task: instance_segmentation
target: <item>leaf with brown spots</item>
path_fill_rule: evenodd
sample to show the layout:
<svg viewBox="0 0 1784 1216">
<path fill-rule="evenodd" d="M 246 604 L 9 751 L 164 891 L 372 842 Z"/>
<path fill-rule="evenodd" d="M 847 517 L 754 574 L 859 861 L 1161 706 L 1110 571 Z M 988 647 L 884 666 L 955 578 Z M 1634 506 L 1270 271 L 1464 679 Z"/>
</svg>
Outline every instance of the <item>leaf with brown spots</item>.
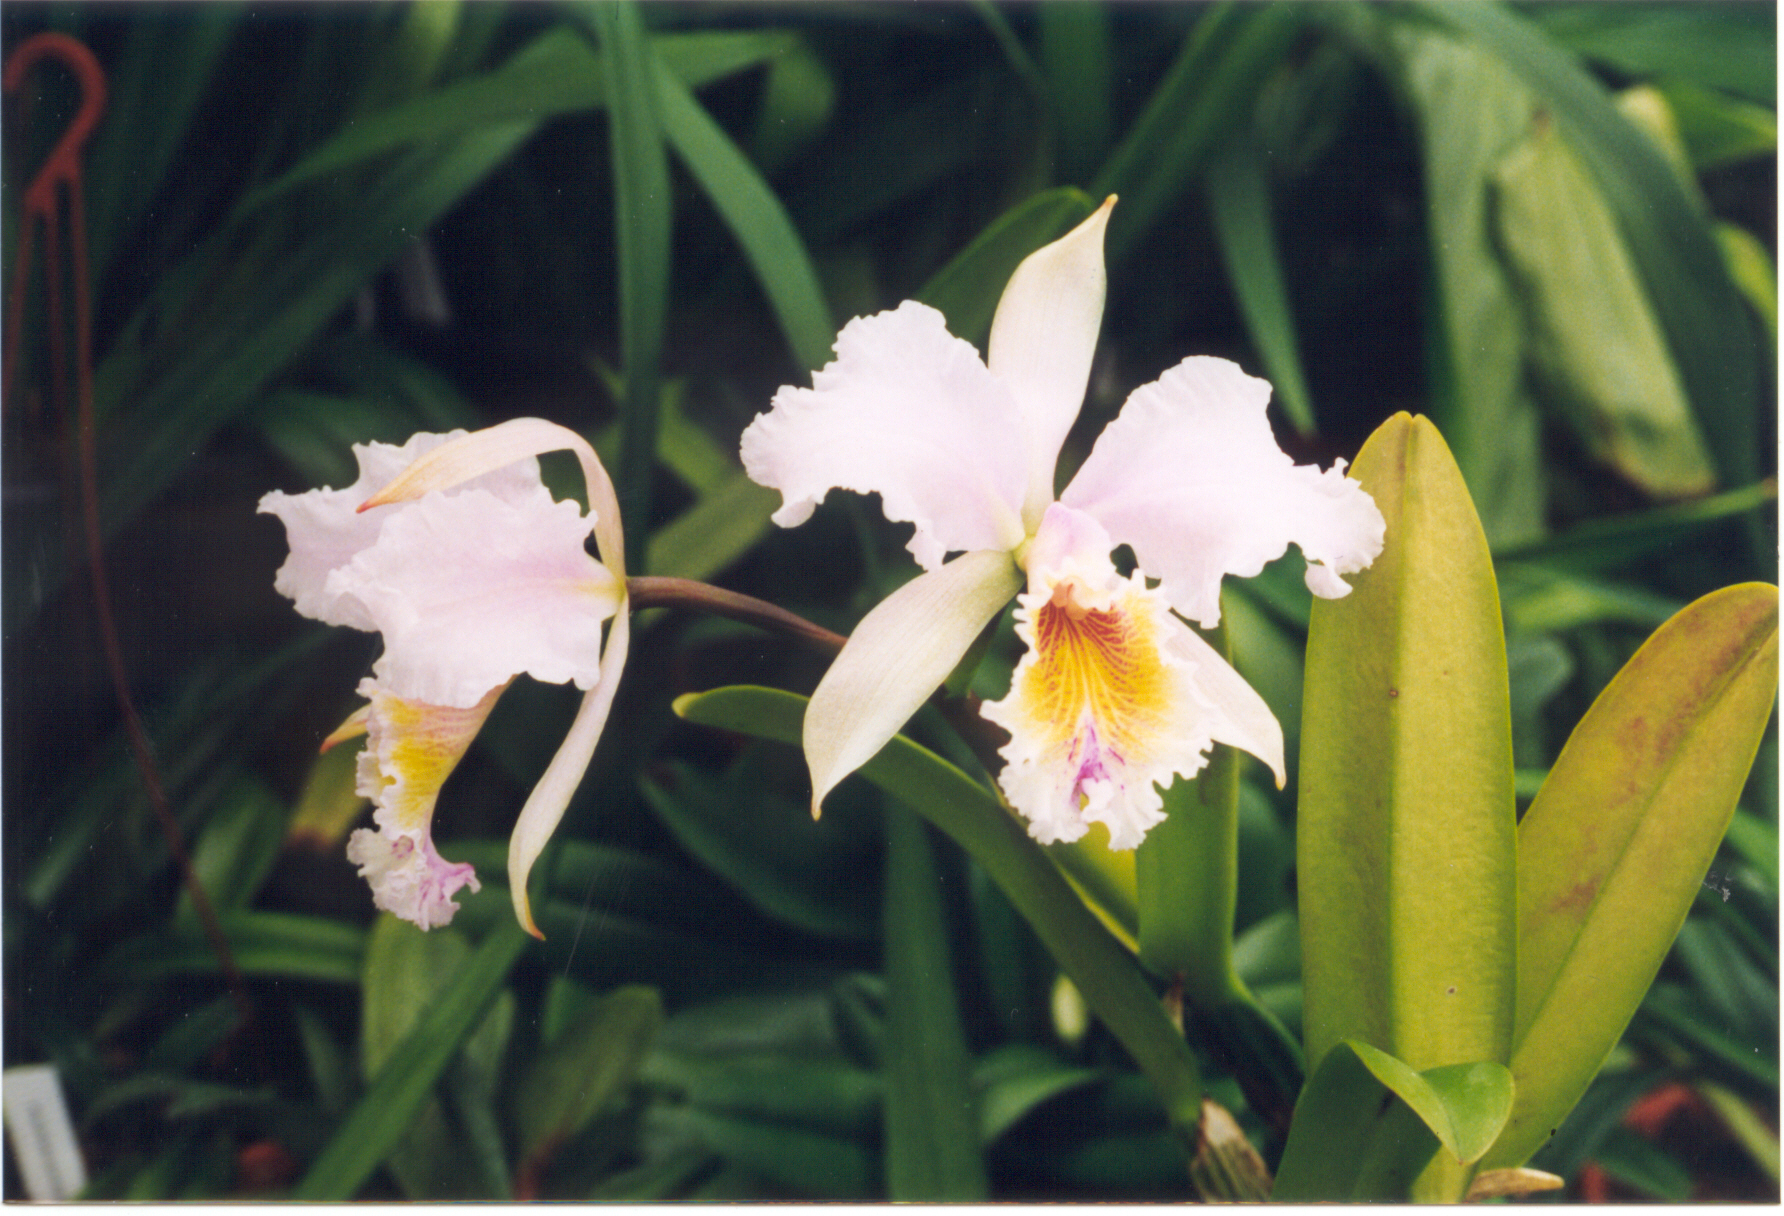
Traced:
<svg viewBox="0 0 1784 1216">
<path fill-rule="evenodd" d="M 1483 1164 L 1489 1168 L 1522 1164 L 1575 1105 L 1644 997 L 1683 921 L 1727 828 L 1768 719 L 1778 679 L 1778 592 L 1770 585 L 1744 584 L 1703 596 L 1662 626 L 1606 688 L 1572 735 L 1518 830 L 1519 968 L 1513 1060 L 1518 1100 L 1507 1131 Z"/>
</svg>

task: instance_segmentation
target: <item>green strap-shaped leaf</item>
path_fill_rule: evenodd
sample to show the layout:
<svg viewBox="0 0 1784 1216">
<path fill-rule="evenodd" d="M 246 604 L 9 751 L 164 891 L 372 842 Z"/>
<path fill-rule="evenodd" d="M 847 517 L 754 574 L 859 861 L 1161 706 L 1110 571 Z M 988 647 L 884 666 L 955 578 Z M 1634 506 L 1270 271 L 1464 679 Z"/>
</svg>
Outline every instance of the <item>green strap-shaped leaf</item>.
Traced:
<svg viewBox="0 0 1784 1216">
<path fill-rule="evenodd" d="M 396 1144 L 432 1093 L 435 1083 L 502 993 L 508 973 L 530 940 L 519 926 L 505 919 L 482 942 L 411 1031 L 394 1047 L 367 1091 L 290 1196 L 295 1200 L 320 1202 L 349 1200 Z"/>
<path fill-rule="evenodd" d="M 515 1090 L 514 1113 L 522 1167 L 538 1171 L 563 1142 L 578 1132 L 631 1084 L 663 1022 L 662 1000 L 655 989 L 629 984 L 595 1001 L 576 1024 L 546 1044 L 528 1067 Z"/>
<path fill-rule="evenodd" d="M 894 1201 L 982 1202 L 988 1194 L 988 1181 L 980 1147 L 979 1124 L 970 1078 L 971 1065 L 961 1021 L 935 860 L 923 821 L 902 805 L 887 807 L 887 851 L 884 922 L 887 993 L 886 1094 L 884 1112 L 887 1195 Z"/>
<path fill-rule="evenodd" d="M 1039 62 L 1046 75 L 1057 127 L 1059 178 L 1066 181 L 1084 181 L 1107 152 L 1112 131 L 1111 104 L 1115 60 L 1111 50 L 1111 14 L 1105 5 L 1092 3 L 1042 4 L 1033 10 L 1039 33 Z"/>
<path fill-rule="evenodd" d="M 1305 1040 L 1308 1060 L 1315 1063 L 1345 1037 L 1376 1044 L 1417 1068 L 1510 1057 L 1515 959 L 1515 831 L 1506 657 L 1492 563 L 1460 472 L 1431 422 L 1400 413 L 1383 424 L 1362 450 L 1351 473 L 1371 492 L 1386 521 L 1386 546 L 1371 568 L 1352 577 L 1352 594 L 1313 605 L 1306 667 L 1297 852 L 1305 984 Z"/>
<path fill-rule="evenodd" d="M 974 1088 L 980 1092 L 981 1142 L 991 1144 L 1038 1105 L 1061 1093 L 1108 1078 L 1107 1071 L 1066 1065 L 1051 1052 L 1028 1043 L 1008 1043 L 981 1057 L 973 1071 Z"/>
<path fill-rule="evenodd" d="M 1094 917 L 1043 850 L 989 791 L 951 764 L 900 735 L 858 771 L 861 775 L 923 813 L 978 861 L 1033 928 L 1100 1017 L 1156 1087 L 1173 1126 L 1182 1136 L 1193 1137 L 1200 1112 L 1201 1082 L 1195 1059 L 1126 951 Z M 683 696 L 675 702 L 675 711 L 686 720 L 798 745 L 807 698 L 776 690 L 738 686 Z"/>
<path fill-rule="evenodd" d="M 1207 195 L 1219 247 L 1246 324 L 1285 414 L 1300 435 L 1312 435 L 1316 430 L 1311 401 L 1300 362 L 1296 334 L 1274 228 L 1265 171 L 1257 149 L 1248 141 L 1237 141 L 1215 159 L 1207 178 Z"/>
<path fill-rule="evenodd" d="M 834 321 L 808 254 L 782 204 L 752 164 L 705 111 L 674 72 L 653 55 L 658 111 L 665 137 L 737 239 L 777 317 L 798 366 L 809 370 L 821 367 L 828 361 L 835 332 Z"/>
<path fill-rule="evenodd" d="M 1119 261 L 1179 196 L 1219 144 L 1250 109 L 1271 71 L 1292 47 L 1303 19 L 1299 6 L 1271 4 L 1227 4 L 1213 7 L 1197 21 L 1175 62 L 1097 176 L 1090 192 L 1096 199 L 1115 192 L 1124 200 L 1112 217 L 1107 243 L 1109 261 Z"/>
<path fill-rule="evenodd" d="M 451 928 L 425 934 L 392 916 L 383 915 L 375 923 L 369 935 L 362 981 L 361 1064 L 365 1081 L 376 1076 L 434 1001 L 443 994 L 472 951 L 463 934 Z M 492 1189 L 479 1173 L 477 1154 L 462 1151 L 436 1092 L 415 1111 L 383 1162 L 409 1199 L 506 1198 L 509 1188 Z M 467 1041 L 461 1063 L 474 1060 L 486 1065 L 501 1058 L 512 1021 L 512 996 L 508 996 L 505 1009 L 500 1003 L 485 1016 Z M 486 1071 L 473 1065 L 469 1072 Z"/>
<path fill-rule="evenodd" d="M 1357 1040 L 1344 1040 L 1328 1053 L 1301 1096 L 1271 1197 L 1278 1202 L 1355 1201 L 1403 1201 L 1409 1198 L 1418 1177 L 1441 1146 L 1457 1164 L 1475 1161 L 1499 1135 L 1513 1104 L 1513 1082 L 1510 1072 L 1500 1063 L 1480 1062 L 1444 1066 L 1420 1072 L 1395 1057 Z"/>
<path fill-rule="evenodd" d="M 639 786 L 647 802 L 683 848 L 765 914 L 816 935 L 870 940 L 877 935 L 871 906 L 848 898 L 849 886 L 837 883 L 827 867 L 811 866 L 811 851 L 784 845 L 785 822 L 805 819 L 803 808 L 764 805 L 767 800 L 740 792 L 734 779 L 711 778 L 681 761 L 671 761 L 659 780 L 641 776 Z"/>
<path fill-rule="evenodd" d="M 1727 826 L 1766 725 L 1777 683 L 1777 589 L 1748 583 L 1697 600 L 1658 630 L 1605 689 L 1569 740 L 1518 830 L 1519 978 L 1513 1069 L 1519 1089 L 1517 1106 L 1504 1138 L 1489 1155 L 1488 1166 L 1521 1165 L 1573 1108 L 1640 1003 L 1683 921 Z"/>
<path fill-rule="evenodd" d="M 253 208 L 292 188 L 396 148 L 463 133 L 480 127 L 523 121 L 537 122 L 561 114 L 600 108 L 607 104 L 608 90 L 599 55 L 573 29 L 562 27 L 548 31 L 493 71 L 453 83 L 367 117 L 325 142 L 275 181 L 250 194 L 241 209 Z M 671 34 L 652 39 L 652 47 L 681 80 L 694 87 L 756 65 L 790 48 L 791 34 L 754 32 Z"/>
<path fill-rule="evenodd" d="M 598 34 L 607 81 L 619 288 L 621 370 L 626 382 L 621 408 L 622 444 L 614 481 L 623 513 L 636 522 L 648 517 L 656 455 L 660 367 L 670 288 L 670 248 L 673 213 L 666 154 L 659 116 L 657 71 L 643 32 L 642 20 L 632 0 L 597 0 L 592 6 L 592 24 Z M 642 571 L 647 536 L 639 522 L 626 535 L 626 560 L 631 570 Z"/>
<path fill-rule="evenodd" d="M 219 920 L 237 967 L 243 974 L 304 978 L 330 983 L 357 984 L 366 941 L 365 930 L 327 918 L 286 913 L 241 911 L 219 913 Z M 220 966 L 215 949 L 196 926 L 153 931 L 120 943 L 100 964 L 100 975 L 138 983 L 169 975 L 218 973 Z"/>
</svg>

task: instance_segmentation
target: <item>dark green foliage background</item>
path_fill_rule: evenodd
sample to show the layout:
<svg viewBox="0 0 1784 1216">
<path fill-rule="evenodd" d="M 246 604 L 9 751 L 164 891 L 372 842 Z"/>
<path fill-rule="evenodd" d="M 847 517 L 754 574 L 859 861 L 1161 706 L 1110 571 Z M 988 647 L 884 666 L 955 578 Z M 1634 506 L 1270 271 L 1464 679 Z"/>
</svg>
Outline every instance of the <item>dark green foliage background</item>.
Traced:
<svg viewBox="0 0 1784 1216">
<path fill-rule="evenodd" d="M 1729 280 L 1715 224 L 1744 228 L 1776 260 L 1775 15 L 1768 5 L 834 4 L 63 6 L 13 3 L 0 16 L 5 48 L 50 28 L 85 40 L 108 72 L 111 105 L 84 162 L 92 259 L 100 493 L 120 642 L 175 813 L 230 937 L 252 1016 L 243 1024 L 179 884 L 125 746 L 79 549 L 71 417 L 52 400 L 39 277 L 5 414 L 5 1062 L 58 1065 L 99 1198 L 888 1198 L 1189 1198 L 1190 1183 L 1152 1091 L 1101 1027 L 1062 1035 L 1050 959 L 978 868 L 932 833 L 934 893 L 913 897 L 908 863 L 888 868 L 882 796 L 851 781 L 813 824 L 798 753 L 678 723 L 674 696 L 738 682 L 810 692 L 824 656 L 743 626 L 663 612 L 641 616 L 611 725 L 534 888 L 545 944 L 518 940 L 501 880 L 506 831 L 574 712 L 568 690 L 517 684 L 444 792 L 436 831 L 446 856 L 474 860 L 486 884 L 444 933 L 381 927 L 339 844 L 355 808 L 315 746 L 351 709 L 377 640 L 301 620 L 271 588 L 285 543 L 258 496 L 352 481 L 349 444 L 538 414 L 590 434 L 615 474 L 645 571 L 711 579 L 843 631 L 912 571 L 903 530 L 844 493 L 791 533 L 766 525 L 775 500 L 736 469 L 736 436 L 782 384 L 805 383 L 842 321 L 921 297 L 977 343 L 1014 262 L 1116 191 L 1102 347 L 1063 471 L 1070 472 L 1130 391 L 1189 354 L 1221 354 L 1276 382 L 1278 436 L 1301 462 L 1346 457 L 1394 410 L 1431 414 L 1456 451 L 1501 560 L 1521 796 L 1527 799 L 1573 723 L 1646 634 L 1689 599 L 1738 580 L 1775 580 L 1775 282 Z M 1777 762 L 1774 724 L 1722 855 L 1646 1006 L 1579 1109 L 1533 1163 L 1577 1181 L 1590 1161 L 1630 1196 L 1777 1199 Z M 1525 96 L 1510 142 L 1556 127 L 1585 167 L 1651 310 L 1716 474 L 1716 492 L 1668 502 L 1602 453 L 1617 418 L 1570 403 L 1534 365 L 1536 313 L 1510 276 L 1490 173 L 1510 144 L 1455 168 L 1509 96 Z M 882 932 L 935 922 L 919 997 L 953 992 L 981 1140 L 933 1178 L 915 1177 L 883 1117 L 889 1028 L 905 1008 L 883 980 Z M 1237 955 L 1247 982 L 1293 1026 L 1300 1007 L 1292 864 L 1294 796 L 1246 776 Z M 1282 717 L 1294 760 L 1307 601 L 1291 557 L 1227 596 L 1237 662 Z M 61 71 L 41 67 L 9 102 L 5 164 L 7 276 L 19 250 L 19 196 L 75 104 Z M 1632 1102 L 1672 1079 L 1710 1088 L 1734 1118 L 1658 1144 L 1619 1124 Z M 1680 178 L 1605 98 L 1650 83 L 1671 101 L 1691 170 Z M 1191 1023 L 1209 1085 L 1273 1162 L 1282 1141 L 1246 1104 L 1222 1040 Z M 1511 344 L 1456 336 L 1444 320 L 1471 291 L 1492 291 Z M 1472 56 L 1473 83 L 1422 93 L 1414 78 L 1433 46 Z M 1000 696 L 1017 651 L 1007 615 L 973 689 Z M 927 710 L 910 733 L 975 772 L 974 748 Z M 1490 218 L 1465 231 L 1443 172 Z M 665 108 L 651 63 L 698 104 Z M 575 494 L 574 471 L 547 458 L 547 480 Z"/>
</svg>

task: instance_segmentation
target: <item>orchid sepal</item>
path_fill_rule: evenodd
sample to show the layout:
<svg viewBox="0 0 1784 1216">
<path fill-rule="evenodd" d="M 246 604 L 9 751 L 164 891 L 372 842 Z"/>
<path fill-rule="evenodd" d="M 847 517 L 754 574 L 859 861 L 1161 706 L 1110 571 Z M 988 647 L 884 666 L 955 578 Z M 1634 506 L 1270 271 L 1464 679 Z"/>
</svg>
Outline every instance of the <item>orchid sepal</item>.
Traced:
<svg viewBox="0 0 1784 1216">
<path fill-rule="evenodd" d="M 812 815 L 818 817 L 824 797 L 845 777 L 875 756 L 951 672 L 982 629 L 1000 612 L 1021 585 L 1021 577 L 1008 552 L 997 550 L 971 551 L 901 586 L 864 617 L 813 693 L 803 729 L 803 744 L 813 784 Z"/>
<path fill-rule="evenodd" d="M 987 344 L 987 366 L 992 375 L 1010 387 L 1022 408 L 1029 474 L 1022 514 L 1025 527 L 1031 535 L 1054 496 L 1054 472 L 1059 450 L 1081 407 L 1091 371 L 1106 295 L 1106 275 L 1102 250 L 1105 230 L 1117 196 L 1110 195 L 1101 206 L 1068 234 L 1029 255 L 1014 272 L 997 305 Z"/>
</svg>

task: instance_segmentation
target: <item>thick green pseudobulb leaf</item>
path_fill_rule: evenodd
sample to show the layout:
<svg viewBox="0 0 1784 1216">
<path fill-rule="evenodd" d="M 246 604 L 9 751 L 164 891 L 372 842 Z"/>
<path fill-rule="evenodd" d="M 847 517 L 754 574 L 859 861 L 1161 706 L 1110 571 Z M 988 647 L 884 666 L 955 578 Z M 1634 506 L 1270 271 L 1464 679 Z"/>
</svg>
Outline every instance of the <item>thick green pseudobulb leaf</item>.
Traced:
<svg viewBox="0 0 1784 1216">
<path fill-rule="evenodd" d="M 1529 354 L 1536 377 L 1591 453 L 1653 496 L 1667 498 L 1701 494 L 1714 487 L 1715 471 L 1642 285 L 1613 218 L 1592 181 L 1553 124 L 1541 124 L 1495 168 L 1493 177 L 1498 205 L 1495 214 L 1501 244 L 1527 309 Z"/>
<path fill-rule="evenodd" d="M 1345 1040 L 1328 1053 L 1302 1093 L 1271 1197 L 1277 1201 L 1405 1201 L 1415 1181 L 1440 1148 L 1460 1164 L 1478 1159 L 1503 1128 L 1513 1101 L 1513 1078 L 1502 1064 L 1479 1062 L 1444 1066 L 1419 1072 L 1395 1057 L 1355 1040 Z"/>
<path fill-rule="evenodd" d="M 381 915 L 369 935 L 362 986 L 361 1055 L 363 1078 L 368 1081 L 377 1076 L 398 1046 L 455 977 L 473 951 L 462 935 L 450 929 L 424 933 L 390 915 Z M 459 1148 L 442 1102 L 436 1096 L 421 1107 L 391 1150 L 385 1164 L 411 1199 L 447 1199 L 483 1194 L 473 1159 Z M 499 1061 L 512 1021 L 512 994 L 505 994 L 465 1043 L 465 1055 L 489 1067 Z"/>
<path fill-rule="evenodd" d="M 545 1044 L 519 1081 L 514 1096 L 514 1118 L 523 1170 L 537 1170 L 563 1142 L 577 1133 L 632 1083 L 663 1021 L 662 999 L 653 988 L 632 985 L 619 988 L 592 1003 L 572 1026 Z"/>
<path fill-rule="evenodd" d="M 1724 484 L 1739 487 L 1757 478 L 1759 446 L 1753 442 L 1758 416 L 1758 353 L 1749 319 L 1742 311 L 1704 213 L 1656 145 L 1618 112 L 1601 85 L 1570 56 L 1509 7 L 1495 4 L 1420 3 L 1417 14 L 1456 28 L 1531 88 L 1593 177 L 1627 244 Z M 1776 546 L 1768 544 L 1757 553 L 1762 558 Z M 1746 39 L 1757 50 L 1762 35 Z"/>
<path fill-rule="evenodd" d="M 1200 1117 L 1201 1080 L 1195 1058 L 1121 944 L 1098 922 L 1047 855 L 991 792 L 944 759 L 899 735 L 858 771 L 861 775 L 917 809 L 960 844 L 994 880 L 1157 1089 L 1174 1130 L 1190 1137 Z M 800 742 L 807 698 L 776 690 L 738 686 L 678 697 L 674 711 L 685 720 L 794 744 Z"/>
<path fill-rule="evenodd" d="M 961 1020 L 935 857 L 922 820 L 907 807 L 887 807 L 887 850 L 884 923 L 887 1002 L 886 1096 L 884 1114 L 887 1195 L 895 1201 L 981 1202 L 988 1196 L 989 1186 L 980 1146 L 979 1119 L 970 1080 L 971 1064 Z"/>
<path fill-rule="evenodd" d="M 1777 590 L 1767 585 L 1748 584 L 1720 590 L 1692 604 L 1657 631 L 1604 691 L 1570 738 L 1518 830 L 1519 976 L 1513 1069 L 1519 1089 L 1517 1106 L 1505 1136 L 1488 1157 L 1488 1166 L 1521 1165 L 1575 1105 L 1636 1010 L 1681 925 L 1728 824 L 1764 730 L 1777 684 Z"/>
<path fill-rule="evenodd" d="M 915 298 L 940 310 L 947 319 L 949 332 L 983 348 L 1003 289 L 1023 259 L 1090 215 L 1096 205 L 1089 195 L 1071 186 L 1036 193 L 998 217 L 963 250 L 929 280 Z"/>
<path fill-rule="evenodd" d="M 1416 1068 L 1510 1058 L 1515 972 L 1515 828 L 1507 671 L 1497 592 L 1486 542 L 1455 461 L 1430 421 L 1399 414 L 1385 422 L 1362 449 L 1352 473 L 1371 493 L 1386 519 L 1386 546 L 1371 568 L 1354 576 L 1351 595 L 1314 604 L 1308 644 L 1297 852 L 1304 974 L 1306 1058 L 1315 1065 L 1342 1039 L 1356 1039 L 1379 1046 Z"/>
</svg>

